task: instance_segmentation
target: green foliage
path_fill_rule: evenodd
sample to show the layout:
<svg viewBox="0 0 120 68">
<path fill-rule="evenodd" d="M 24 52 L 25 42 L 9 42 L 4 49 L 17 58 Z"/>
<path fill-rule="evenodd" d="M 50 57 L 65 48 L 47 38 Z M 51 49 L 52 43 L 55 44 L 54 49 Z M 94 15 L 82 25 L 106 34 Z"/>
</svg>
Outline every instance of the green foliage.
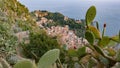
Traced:
<svg viewBox="0 0 120 68">
<path fill-rule="evenodd" d="M 69 49 L 68 51 L 68 55 L 72 57 L 78 57 L 77 51 L 74 49 Z"/>
<path fill-rule="evenodd" d="M 120 43 L 120 31 L 119 31 L 118 35 L 110 37 L 110 40 Z"/>
<path fill-rule="evenodd" d="M 28 21 L 17 20 L 16 23 L 17 26 L 23 30 L 21 31 L 25 31 L 33 29 L 32 28 L 30 24 L 27 24 L 30 22 Z"/>
<path fill-rule="evenodd" d="M 15 16 L 14 19 L 15 17 L 21 17 L 22 15 L 24 16 L 29 14 L 28 9 L 23 5 L 16 0 L 11 0 L 11 1 L 8 1 L 8 0 L 1 0 L 0 4 L 3 4 L 2 6 L 0 6 L 0 7 L 3 11 L 7 9 L 7 11 L 6 11 L 10 17 L 11 16 L 12 17 Z M 17 13 L 17 16 L 13 15 Z M 4 3 L 4 4 L 3 3 Z M 12 16 L 11 15 L 12 15 Z"/>
<path fill-rule="evenodd" d="M 99 46 L 101 47 L 105 47 L 109 44 L 110 40 L 111 39 L 107 36 L 104 36 L 98 43 Z"/>
<path fill-rule="evenodd" d="M 90 26 L 91 22 L 93 22 L 94 17 L 95 19 L 96 13 L 96 7 L 95 6 L 91 6 L 87 11 L 85 19 L 88 26 L 89 24 Z"/>
<path fill-rule="evenodd" d="M 90 44 L 93 45 L 94 43 L 95 38 L 94 35 L 91 31 L 86 31 L 85 36 L 85 37 Z"/>
<path fill-rule="evenodd" d="M 83 57 L 86 53 L 86 47 L 82 47 L 77 50 L 73 49 L 69 49 L 68 51 L 68 55 L 72 57 Z"/>
<path fill-rule="evenodd" d="M 58 19 L 63 20 L 64 19 L 64 15 L 61 14 L 57 12 L 53 13 L 50 13 L 49 11 L 48 16 L 44 16 L 48 19 L 51 19 L 55 21 L 58 21 Z"/>
<path fill-rule="evenodd" d="M 96 26 L 99 31 L 99 24 L 100 23 L 96 22 Z"/>
<path fill-rule="evenodd" d="M 88 30 L 92 31 L 95 37 L 96 38 L 100 39 L 101 38 L 100 31 L 96 28 L 93 26 L 88 26 L 87 30 Z"/>
<path fill-rule="evenodd" d="M 45 31 L 41 30 L 35 31 L 36 30 L 32 31 L 31 31 L 29 35 L 29 37 L 30 43 L 26 44 L 23 44 L 22 46 L 24 50 L 23 52 L 25 55 L 26 56 L 29 58 L 32 58 L 36 60 L 36 63 L 42 55 L 47 51 L 55 48 L 59 48 L 59 45 L 56 39 L 53 38 L 48 36 Z"/>
<path fill-rule="evenodd" d="M 86 55 L 86 47 L 82 47 L 80 48 L 79 48 L 77 52 L 78 52 L 79 57 L 84 57 L 82 56 Z"/>
<path fill-rule="evenodd" d="M 115 56 L 116 55 L 116 51 L 114 49 L 110 48 L 109 48 L 106 50 L 110 53 L 107 54 L 110 56 Z"/>
<path fill-rule="evenodd" d="M 37 68 L 34 63 L 29 60 L 23 60 L 19 61 L 19 62 L 15 64 L 13 68 Z"/>
<path fill-rule="evenodd" d="M 54 62 L 55 64 L 55 62 L 59 57 L 60 52 L 59 49 L 52 49 L 54 50 L 50 50 L 43 55 L 40 59 L 38 63 L 38 68 L 50 68 L 50 67 Z"/>
<path fill-rule="evenodd" d="M 116 42 L 119 42 L 119 36 L 117 35 L 115 36 L 113 36 L 109 39 L 114 41 Z"/>
<path fill-rule="evenodd" d="M 15 48 L 17 44 L 17 38 L 14 36 L 13 31 L 11 28 L 11 27 L 8 23 L 4 22 L 2 22 L 4 23 L 0 22 L 1 26 L 0 24 L 0 52 L 2 50 L 8 52 L 15 52 L 15 51 L 14 47 Z"/>
<path fill-rule="evenodd" d="M 16 0 L 9 0 L 11 1 L 7 0 L 0 0 L 0 54 L 2 50 L 3 51 L 7 53 L 7 54 L 10 53 L 15 53 L 16 51 L 16 49 L 15 49 L 18 44 L 18 40 L 16 36 L 15 36 L 15 29 L 19 29 L 17 28 L 24 30 L 30 30 L 33 26 L 33 21 L 30 16 L 27 8 Z M 23 24 L 20 26 L 18 25 L 20 24 Z M 16 32 L 20 32 L 18 31 L 16 31 Z M 19 21 L 19 24 L 18 23 Z"/>
</svg>

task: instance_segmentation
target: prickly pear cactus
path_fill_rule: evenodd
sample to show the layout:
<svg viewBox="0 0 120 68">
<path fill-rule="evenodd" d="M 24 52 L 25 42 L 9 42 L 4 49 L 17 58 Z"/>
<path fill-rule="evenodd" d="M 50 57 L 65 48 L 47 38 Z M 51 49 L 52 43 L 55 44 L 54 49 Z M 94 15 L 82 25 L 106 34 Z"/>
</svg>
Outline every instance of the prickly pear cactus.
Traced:
<svg viewBox="0 0 120 68">
<path fill-rule="evenodd" d="M 98 46 L 94 46 L 95 50 L 100 54 L 104 56 L 105 56 L 105 55 L 102 49 Z"/>
<path fill-rule="evenodd" d="M 88 25 L 92 24 L 91 23 L 94 19 L 96 15 L 96 10 L 95 6 L 91 6 L 87 11 L 85 21 L 86 19 L 86 24 Z"/>
<path fill-rule="evenodd" d="M 55 64 L 55 62 L 59 57 L 60 52 L 59 49 L 55 49 L 51 50 L 45 53 L 40 59 L 38 64 L 38 68 L 50 68 L 50 67 L 54 62 Z"/>
<path fill-rule="evenodd" d="M 32 61 L 28 60 L 23 60 L 19 61 L 19 62 L 15 64 L 13 68 L 38 68 L 36 66 Z"/>
<path fill-rule="evenodd" d="M 95 38 L 100 39 L 101 38 L 100 31 L 96 28 L 93 26 L 88 26 L 88 29 L 86 29 L 92 31 L 95 37 Z"/>
<path fill-rule="evenodd" d="M 111 40 L 119 43 L 119 36 L 117 35 L 112 37 L 109 39 Z"/>
<path fill-rule="evenodd" d="M 90 44 L 93 45 L 95 40 L 94 34 L 90 31 L 86 31 L 85 36 L 85 37 Z"/>
<path fill-rule="evenodd" d="M 104 36 L 98 43 L 98 44 L 100 47 L 104 47 L 108 45 L 110 41 L 110 38 L 108 36 Z"/>
<path fill-rule="evenodd" d="M 96 22 L 96 26 L 99 31 L 99 26 L 98 22 Z"/>
</svg>

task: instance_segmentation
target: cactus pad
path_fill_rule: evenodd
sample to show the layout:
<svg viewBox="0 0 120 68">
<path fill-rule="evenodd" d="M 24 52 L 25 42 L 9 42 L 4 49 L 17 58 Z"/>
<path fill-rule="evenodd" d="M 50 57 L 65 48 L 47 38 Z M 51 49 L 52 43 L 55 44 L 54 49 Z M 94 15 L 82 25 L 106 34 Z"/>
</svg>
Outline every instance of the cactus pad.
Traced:
<svg viewBox="0 0 120 68">
<path fill-rule="evenodd" d="M 90 44 L 93 45 L 94 43 L 95 38 L 94 35 L 91 31 L 86 31 L 85 36 L 85 37 Z"/>
<path fill-rule="evenodd" d="M 110 42 L 110 38 L 108 36 L 104 36 L 98 43 L 99 46 L 102 47 L 106 47 Z"/>
<path fill-rule="evenodd" d="M 35 64 L 33 63 L 29 60 L 23 60 L 19 61 L 19 62 L 15 64 L 13 68 L 36 68 Z"/>
<path fill-rule="evenodd" d="M 85 18 L 87 25 L 90 25 L 94 18 L 95 18 L 96 14 L 96 10 L 95 6 L 91 6 L 87 11 L 86 16 L 86 20 Z"/>
<path fill-rule="evenodd" d="M 96 28 L 93 26 L 88 26 L 88 30 L 92 31 L 95 37 L 95 38 L 100 39 L 101 39 L 100 31 Z"/>
<path fill-rule="evenodd" d="M 38 68 L 50 68 L 50 67 L 54 62 L 55 64 L 55 61 L 59 58 L 60 50 L 58 49 L 55 49 L 51 50 L 45 53 L 40 59 L 38 64 Z"/>
</svg>

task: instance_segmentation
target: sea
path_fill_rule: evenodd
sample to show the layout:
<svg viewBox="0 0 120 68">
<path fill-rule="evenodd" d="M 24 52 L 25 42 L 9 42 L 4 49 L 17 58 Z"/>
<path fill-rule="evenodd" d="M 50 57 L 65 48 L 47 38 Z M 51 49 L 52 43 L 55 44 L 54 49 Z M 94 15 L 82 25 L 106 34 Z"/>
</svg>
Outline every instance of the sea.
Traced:
<svg viewBox="0 0 120 68">
<path fill-rule="evenodd" d="M 46 10 L 52 12 L 59 12 L 66 16 L 67 16 L 76 20 L 85 19 L 86 12 L 89 7 L 93 5 L 96 6 L 97 12 L 96 19 L 95 17 L 94 21 L 98 21 L 98 22 L 100 26 L 100 30 L 102 31 L 103 24 L 106 23 L 107 25 L 105 35 L 112 36 L 117 35 L 119 33 L 120 27 L 120 0 L 17 0 L 19 1 L 23 4 L 28 8 L 30 12 L 36 10 Z"/>
</svg>

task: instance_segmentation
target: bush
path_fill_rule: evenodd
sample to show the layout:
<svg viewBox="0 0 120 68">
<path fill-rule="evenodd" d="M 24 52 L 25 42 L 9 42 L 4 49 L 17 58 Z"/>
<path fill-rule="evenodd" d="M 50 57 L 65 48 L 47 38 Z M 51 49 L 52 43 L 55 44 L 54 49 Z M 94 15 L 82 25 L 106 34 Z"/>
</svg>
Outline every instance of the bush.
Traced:
<svg viewBox="0 0 120 68">
<path fill-rule="evenodd" d="M 35 59 L 36 61 L 47 51 L 51 49 L 58 48 L 59 48 L 59 44 L 58 44 L 57 40 L 50 37 L 42 30 L 41 30 L 36 33 L 33 32 L 35 31 L 29 33 L 31 34 L 29 34 L 30 36 L 29 35 L 30 42 L 31 43 L 27 44 L 22 45 L 22 46 L 24 49 L 24 54 L 29 58 Z"/>
</svg>

